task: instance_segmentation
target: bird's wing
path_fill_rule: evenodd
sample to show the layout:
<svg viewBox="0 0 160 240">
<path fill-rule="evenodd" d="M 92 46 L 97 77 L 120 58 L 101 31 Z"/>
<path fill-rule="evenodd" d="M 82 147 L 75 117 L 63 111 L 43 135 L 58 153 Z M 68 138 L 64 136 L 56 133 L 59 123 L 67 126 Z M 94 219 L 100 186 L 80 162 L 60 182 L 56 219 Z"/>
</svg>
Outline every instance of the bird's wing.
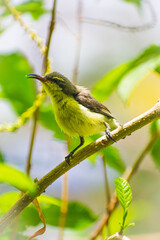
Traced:
<svg viewBox="0 0 160 240">
<path fill-rule="evenodd" d="M 86 88 L 80 86 L 76 86 L 77 90 L 77 93 L 74 98 L 76 98 L 74 99 L 80 103 L 80 104 L 89 109 L 89 110 L 94 112 L 99 113 L 106 116 L 110 118 L 113 118 L 113 116 L 112 116 L 110 111 L 101 103 L 94 98 Z"/>
</svg>

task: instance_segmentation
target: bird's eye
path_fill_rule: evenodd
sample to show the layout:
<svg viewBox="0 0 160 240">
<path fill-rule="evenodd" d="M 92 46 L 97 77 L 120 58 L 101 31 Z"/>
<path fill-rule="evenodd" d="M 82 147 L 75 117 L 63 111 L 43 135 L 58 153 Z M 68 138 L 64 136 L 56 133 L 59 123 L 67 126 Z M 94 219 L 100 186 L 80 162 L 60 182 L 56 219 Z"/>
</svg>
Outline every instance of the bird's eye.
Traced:
<svg viewBox="0 0 160 240">
<path fill-rule="evenodd" d="M 56 84 L 59 80 L 57 78 L 54 78 L 53 80 Z"/>
</svg>

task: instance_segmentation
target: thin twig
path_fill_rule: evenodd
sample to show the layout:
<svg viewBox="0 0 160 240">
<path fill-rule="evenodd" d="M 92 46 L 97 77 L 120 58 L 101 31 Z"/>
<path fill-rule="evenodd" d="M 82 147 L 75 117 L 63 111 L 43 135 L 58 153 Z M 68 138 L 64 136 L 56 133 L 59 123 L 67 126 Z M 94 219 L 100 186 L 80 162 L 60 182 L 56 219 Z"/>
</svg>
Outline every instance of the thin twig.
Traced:
<svg viewBox="0 0 160 240">
<path fill-rule="evenodd" d="M 127 26 L 108 20 L 98 19 L 83 17 L 82 16 L 81 21 L 87 23 L 91 24 L 104 26 L 106 27 L 110 27 L 126 31 L 136 32 L 140 31 L 144 31 L 148 30 L 152 28 L 156 25 L 157 21 L 157 17 L 156 16 L 155 11 L 150 2 L 151 1 L 146 1 L 149 7 L 151 15 L 151 22 L 142 25 L 136 26 Z"/>
<path fill-rule="evenodd" d="M 48 64 L 48 58 L 50 45 L 53 32 L 55 27 L 56 11 L 57 0 L 54 0 L 52 10 L 51 18 L 50 22 L 49 29 L 46 42 L 46 51 L 44 56 L 43 65 L 43 73 L 45 74 L 46 72 L 50 72 L 50 68 Z"/>
<path fill-rule="evenodd" d="M 29 151 L 26 163 L 26 172 L 29 176 L 30 175 L 31 165 L 31 160 L 32 156 L 33 148 L 35 137 L 37 125 L 38 115 L 38 111 L 39 107 L 35 112 L 33 118 L 34 116 L 33 121 L 33 126 L 30 142 Z"/>
<path fill-rule="evenodd" d="M 66 220 L 68 209 L 68 173 L 66 172 L 63 177 L 62 195 L 61 200 L 61 212 L 59 226 L 59 238 L 57 239 L 62 240 L 63 240 L 65 226 L 66 224 Z"/>
<path fill-rule="evenodd" d="M 32 201 L 44 192 L 46 188 L 50 185 L 65 173 L 78 164 L 93 154 L 107 147 L 114 143 L 111 139 L 107 139 L 106 136 L 102 136 L 102 137 L 91 143 L 75 153 L 73 157 L 70 161 L 70 165 L 68 165 L 65 160 L 61 163 L 42 178 L 36 183 L 37 191 L 31 195 L 29 193 L 25 193 L 13 206 L 0 220 L 0 233 L 2 233 L 14 220 Z M 112 132 L 112 137 L 117 141 L 126 137 L 135 131 L 141 128 L 155 120 L 160 119 L 160 100 L 158 103 L 154 105 L 151 109 L 130 121 L 126 123 L 123 127 L 116 129 Z M 115 198 L 114 197 L 110 209 L 111 212 L 116 207 L 114 202 Z"/>
<path fill-rule="evenodd" d="M 63 184 L 62 187 L 61 204 L 60 214 L 59 223 L 59 238 L 57 239 L 62 240 L 63 240 L 64 233 L 66 221 L 68 209 L 68 172 L 67 172 L 63 175 L 62 184 Z M 67 151 L 69 151 L 70 145 L 70 139 L 67 135 L 66 138 L 66 143 Z"/>
<path fill-rule="evenodd" d="M 73 74 L 72 83 L 76 85 L 77 84 L 78 68 L 79 68 L 80 54 L 81 38 L 81 23 L 80 19 L 82 14 L 82 4 L 81 0 L 79 0 L 78 5 L 78 14 L 77 12 L 78 19 L 78 33 L 77 46 L 76 51 L 75 66 L 73 72 Z"/>
<path fill-rule="evenodd" d="M 123 176 L 123 178 L 127 180 L 128 181 L 133 177 L 134 173 L 136 173 L 140 165 L 149 151 L 150 150 L 157 139 L 159 135 L 157 134 L 155 134 L 149 141 L 148 143 L 139 156 L 135 162 L 132 167 L 128 167 L 125 172 Z M 109 211 L 101 220 L 98 226 L 91 236 L 90 240 L 94 240 L 96 239 L 98 235 L 100 235 L 104 227 L 108 222 L 112 212 L 114 211 L 117 206 L 118 201 L 117 199 L 116 192 L 114 193 L 109 205 Z"/>
<path fill-rule="evenodd" d="M 107 172 L 105 158 L 103 153 L 101 154 L 100 154 L 102 161 L 103 165 L 104 177 L 105 186 L 106 198 L 106 204 L 107 208 L 106 206 L 107 212 L 108 214 L 108 205 L 110 202 L 111 197 L 110 192 L 109 184 L 108 181 Z"/>
</svg>

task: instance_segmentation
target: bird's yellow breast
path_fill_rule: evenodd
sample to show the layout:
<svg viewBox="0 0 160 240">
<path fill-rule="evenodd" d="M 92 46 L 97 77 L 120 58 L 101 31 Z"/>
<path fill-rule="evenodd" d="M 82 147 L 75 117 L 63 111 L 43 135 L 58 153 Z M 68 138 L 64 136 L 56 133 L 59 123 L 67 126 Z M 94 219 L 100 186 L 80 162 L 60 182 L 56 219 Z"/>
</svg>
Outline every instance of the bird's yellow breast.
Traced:
<svg viewBox="0 0 160 240">
<path fill-rule="evenodd" d="M 105 116 L 101 114 L 92 112 L 88 109 L 82 105 L 77 102 L 72 96 L 66 96 L 62 91 L 59 95 L 59 99 L 57 95 L 56 96 L 56 97 L 51 96 L 51 98 L 53 105 L 56 120 L 60 127 L 64 132 L 70 136 L 83 136 L 92 135 L 105 130 L 105 126 L 104 124 L 105 120 Z"/>
</svg>

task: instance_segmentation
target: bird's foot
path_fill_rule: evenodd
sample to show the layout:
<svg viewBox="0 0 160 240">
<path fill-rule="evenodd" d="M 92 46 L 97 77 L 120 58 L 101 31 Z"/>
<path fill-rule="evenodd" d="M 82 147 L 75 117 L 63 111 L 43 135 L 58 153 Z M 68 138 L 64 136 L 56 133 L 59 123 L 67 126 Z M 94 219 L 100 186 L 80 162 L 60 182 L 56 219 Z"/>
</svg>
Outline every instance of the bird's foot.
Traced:
<svg viewBox="0 0 160 240">
<path fill-rule="evenodd" d="M 73 152 L 70 152 L 65 158 L 65 160 L 70 167 L 70 160 L 73 156 Z"/>
<path fill-rule="evenodd" d="M 114 140 L 112 141 L 116 142 L 112 136 L 111 133 L 108 128 L 106 128 L 105 133 L 108 140 Z"/>
</svg>

